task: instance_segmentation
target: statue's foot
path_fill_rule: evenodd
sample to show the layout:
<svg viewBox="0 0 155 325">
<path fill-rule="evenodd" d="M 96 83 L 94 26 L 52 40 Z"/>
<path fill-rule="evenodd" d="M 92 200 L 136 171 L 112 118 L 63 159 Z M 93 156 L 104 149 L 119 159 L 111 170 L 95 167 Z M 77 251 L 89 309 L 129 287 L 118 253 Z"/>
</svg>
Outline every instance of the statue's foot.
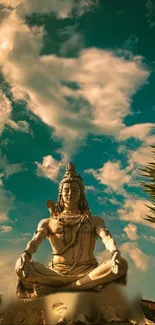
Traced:
<svg viewBox="0 0 155 325">
<path fill-rule="evenodd" d="M 17 282 L 16 289 L 16 295 L 21 299 L 30 299 L 34 297 L 34 293 L 33 289 L 26 289 L 23 284 L 21 280 L 20 279 L 19 277 Z"/>
<path fill-rule="evenodd" d="M 35 297 L 42 297 L 46 295 L 50 295 L 49 294 L 57 292 L 57 289 L 54 287 L 46 285 L 43 285 L 41 284 L 36 283 L 33 285 Z"/>
</svg>

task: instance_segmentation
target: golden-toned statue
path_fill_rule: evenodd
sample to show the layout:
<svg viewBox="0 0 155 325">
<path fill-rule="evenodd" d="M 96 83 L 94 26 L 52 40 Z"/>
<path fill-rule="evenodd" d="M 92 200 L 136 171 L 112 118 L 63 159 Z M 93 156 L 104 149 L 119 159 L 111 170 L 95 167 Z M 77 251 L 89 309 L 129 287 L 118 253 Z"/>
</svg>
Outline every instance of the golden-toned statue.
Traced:
<svg viewBox="0 0 155 325">
<path fill-rule="evenodd" d="M 17 295 L 21 298 L 27 298 L 35 296 L 42 296 L 53 292 L 85 290 L 94 290 L 103 286 L 108 283 L 115 281 L 125 283 L 127 274 L 127 262 L 121 258 L 120 253 L 113 238 L 110 233 L 105 227 L 103 219 L 98 216 L 92 216 L 87 203 L 84 192 L 84 187 L 82 178 L 76 172 L 73 164 L 69 163 L 66 168 L 66 172 L 63 179 L 60 184 L 59 189 L 58 200 L 56 204 L 51 200 L 46 203 L 50 212 L 50 218 L 41 220 L 33 237 L 28 243 L 26 249 L 16 263 L 15 269 L 18 276 L 17 291 Z M 40 244 L 47 237 L 52 247 L 52 252 L 53 258 L 48 268 L 41 264 L 32 260 L 32 256 L 37 250 Z M 107 250 L 111 252 L 111 258 L 98 266 L 98 263 L 94 256 L 94 250 L 97 237 L 100 237 Z"/>
</svg>

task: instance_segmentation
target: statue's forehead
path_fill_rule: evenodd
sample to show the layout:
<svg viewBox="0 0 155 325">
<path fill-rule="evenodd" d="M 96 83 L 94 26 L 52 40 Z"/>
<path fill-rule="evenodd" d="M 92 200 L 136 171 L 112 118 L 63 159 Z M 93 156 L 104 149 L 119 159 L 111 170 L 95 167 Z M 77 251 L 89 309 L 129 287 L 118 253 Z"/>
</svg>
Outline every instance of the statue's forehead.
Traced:
<svg viewBox="0 0 155 325">
<path fill-rule="evenodd" d="M 63 184 L 63 188 L 70 188 L 70 187 L 79 189 L 79 185 L 75 182 L 68 182 Z"/>
</svg>

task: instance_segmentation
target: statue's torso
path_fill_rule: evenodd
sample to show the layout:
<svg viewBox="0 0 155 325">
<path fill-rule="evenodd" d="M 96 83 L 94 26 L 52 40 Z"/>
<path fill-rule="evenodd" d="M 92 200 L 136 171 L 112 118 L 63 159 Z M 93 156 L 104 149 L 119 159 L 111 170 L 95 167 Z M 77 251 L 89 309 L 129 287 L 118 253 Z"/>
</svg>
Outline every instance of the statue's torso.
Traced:
<svg viewBox="0 0 155 325">
<path fill-rule="evenodd" d="M 48 239 L 51 244 L 53 252 L 53 265 L 58 264 L 72 265 L 75 263 L 79 265 L 82 264 L 86 264 L 86 265 L 95 263 L 94 251 L 96 238 L 96 235 L 93 222 L 93 218 L 90 220 L 87 218 L 82 224 L 81 219 L 85 216 L 68 216 L 60 215 L 56 218 L 50 218 L 48 229 Z M 79 226 L 80 226 L 79 231 L 77 231 Z M 60 218 L 62 220 L 62 224 L 61 222 Z M 73 223 L 71 226 L 71 221 Z"/>
</svg>

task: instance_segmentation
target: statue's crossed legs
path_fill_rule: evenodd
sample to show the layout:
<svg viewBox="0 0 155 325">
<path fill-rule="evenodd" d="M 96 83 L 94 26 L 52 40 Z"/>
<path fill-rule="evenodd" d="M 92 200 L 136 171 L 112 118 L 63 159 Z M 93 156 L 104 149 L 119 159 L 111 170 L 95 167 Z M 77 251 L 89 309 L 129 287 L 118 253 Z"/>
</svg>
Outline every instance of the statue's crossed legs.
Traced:
<svg viewBox="0 0 155 325">
<path fill-rule="evenodd" d="M 20 257 L 17 261 L 15 269 L 17 274 L 20 279 L 18 282 L 17 291 L 17 295 L 22 298 L 22 288 L 28 293 L 34 291 L 36 296 L 41 296 L 55 292 L 74 291 L 95 289 L 97 287 L 101 285 L 102 286 L 111 282 L 123 279 L 124 283 L 126 279 L 128 266 L 126 260 L 121 259 L 118 270 L 117 274 L 113 274 L 113 267 L 112 260 L 108 260 L 96 267 L 91 267 L 87 270 L 85 274 L 67 275 L 60 274 L 56 272 L 52 269 L 47 268 L 43 265 L 37 262 L 31 261 L 27 267 L 29 268 L 29 276 L 24 278 L 23 271 L 21 268 L 21 262 Z M 24 293 L 23 296 L 24 299 Z"/>
</svg>

